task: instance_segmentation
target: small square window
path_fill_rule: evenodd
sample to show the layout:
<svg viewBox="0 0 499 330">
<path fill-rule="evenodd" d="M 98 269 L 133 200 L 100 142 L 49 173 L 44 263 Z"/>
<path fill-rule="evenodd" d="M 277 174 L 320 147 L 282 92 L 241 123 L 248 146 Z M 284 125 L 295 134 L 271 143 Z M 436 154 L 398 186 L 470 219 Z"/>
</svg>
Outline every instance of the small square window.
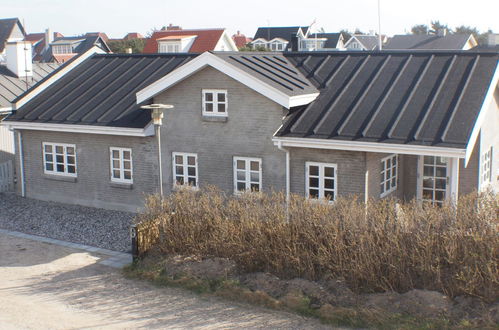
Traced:
<svg viewBox="0 0 499 330">
<path fill-rule="evenodd" d="M 251 191 L 256 192 L 261 191 L 262 178 L 261 163 L 261 159 L 256 158 L 234 157 L 234 192 L 239 193 L 247 191 Z"/>
<path fill-rule="evenodd" d="M 224 117 L 227 116 L 228 103 L 227 96 L 227 90 L 202 90 L 202 114 L 209 116 L 220 116 Z"/>
<path fill-rule="evenodd" d="M 335 200 L 337 194 L 336 179 L 336 165 L 334 164 L 320 163 L 308 162 L 305 164 L 306 170 L 305 177 L 306 187 L 306 193 L 308 198 L 315 199 L 323 199 L 332 201 Z"/>
<path fill-rule="evenodd" d="M 133 183 L 132 166 L 132 150 L 127 148 L 123 148 L 111 147 L 110 152 L 111 181 L 123 183 Z"/>
<path fill-rule="evenodd" d="M 43 151 L 44 173 L 49 174 L 57 175 L 70 176 L 76 177 L 77 172 L 76 167 L 76 155 L 75 146 L 66 144 L 50 143 L 43 143 Z"/>
<path fill-rule="evenodd" d="M 391 155 L 386 157 L 381 160 L 381 171 L 380 175 L 381 185 L 381 190 L 380 194 L 382 198 L 383 197 L 396 190 L 397 186 L 397 173 L 398 155 Z M 424 166 L 424 174 L 431 172 L 431 175 L 433 175 L 433 167 L 428 166 Z M 429 163 L 433 161 L 425 156 L 425 162 Z"/>
<path fill-rule="evenodd" d="M 174 152 L 172 155 L 173 163 L 173 175 L 175 178 L 174 187 L 181 186 L 186 186 L 190 187 L 197 188 L 199 183 L 198 181 L 197 154 L 191 154 Z"/>
</svg>

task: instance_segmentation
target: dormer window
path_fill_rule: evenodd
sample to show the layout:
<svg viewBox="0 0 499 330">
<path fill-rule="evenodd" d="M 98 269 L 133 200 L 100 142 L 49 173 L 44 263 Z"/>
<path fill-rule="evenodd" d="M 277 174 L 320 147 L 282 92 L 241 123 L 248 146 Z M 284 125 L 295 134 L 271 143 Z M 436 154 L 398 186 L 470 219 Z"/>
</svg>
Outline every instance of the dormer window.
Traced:
<svg viewBox="0 0 499 330">
<path fill-rule="evenodd" d="M 227 97 L 227 90 L 209 90 L 205 89 L 207 90 L 202 90 L 202 103 L 203 107 L 202 112 L 203 116 L 216 116 L 227 117 L 227 104 L 228 106 Z"/>
<path fill-rule="evenodd" d="M 158 52 L 161 53 L 179 53 L 181 50 L 181 46 L 180 42 L 159 42 L 159 47 Z"/>
<path fill-rule="evenodd" d="M 73 50 L 71 44 L 61 44 L 57 45 L 52 45 L 52 50 L 53 54 L 72 54 L 73 52 Z"/>
<path fill-rule="evenodd" d="M 283 51 L 285 49 L 286 43 L 285 43 L 278 41 L 274 41 L 270 43 L 270 50 L 275 51 Z"/>
</svg>

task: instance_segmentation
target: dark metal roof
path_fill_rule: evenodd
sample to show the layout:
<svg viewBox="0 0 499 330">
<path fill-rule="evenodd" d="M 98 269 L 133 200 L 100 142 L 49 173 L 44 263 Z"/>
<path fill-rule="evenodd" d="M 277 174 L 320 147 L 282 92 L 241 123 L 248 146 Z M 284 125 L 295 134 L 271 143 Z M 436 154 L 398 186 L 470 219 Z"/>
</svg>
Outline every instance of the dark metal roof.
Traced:
<svg viewBox="0 0 499 330">
<path fill-rule="evenodd" d="M 6 41 L 7 41 L 10 36 L 15 25 L 17 24 L 24 35 L 26 35 L 26 34 L 23 27 L 18 18 L 9 18 L 5 19 L 0 19 L 0 53 L 4 51 Z"/>
<path fill-rule="evenodd" d="M 253 39 L 254 40 L 261 38 L 265 39 L 269 41 L 275 38 L 280 38 L 285 40 L 290 41 L 291 35 L 296 35 L 300 27 L 305 34 L 309 27 L 307 26 L 292 26 L 290 27 L 259 27 L 256 32 Z"/>
<path fill-rule="evenodd" d="M 81 54 L 92 48 L 93 46 L 97 46 L 106 52 L 110 52 L 110 49 L 105 42 L 101 37 L 96 35 L 92 35 L 88 36 L 84 35 L 85 36 L 61 37 L 54 39 L 53 43 L 68 43 L 74 44 L 74 54 Z M 49 46 L 42 54 L 42 62 L 53 62 L 53 57 L 52 46 Z"/>
<path fill-rule="evenodd" d="M 325 38 L 326 40 L 323 48 L 332 49 L 337 48 L 338 46 L 338 42 L 340 41 L 341 33 L 313 33 L 315 34 L 310 34 L 307 39 L 321 38 Z"/>
<path fill-rule="evenodd" d="M 383 49 L 390 50 L 418 49 L 423 50 L 463 50 L 463 49 L 471 35 L 467 34 L 449 34 L 444 36 L 432 35 L 396 35 L 389 39 L 387 43 L 383 47 Z"/>
<path fill-rule="evenodd" d="M 292 110 L 285 120 L 283 125 L 276 135 L 280 137 L 293 137 L 424 145 L 462 148 L 466 145 L 497 66 L 499 55 L 490 53 L 454 52 L 386 52 L 340 52 L 288 53 L 284 55 L 321 91 L 319 97 L 309 105 Z"/>
<path fill-rule="evenodd" d="M 379 41 L 378 36 L 368 35 L 354 35 L 354 36 L 366 49 L 367 50 L 374 50 L 378 48 Z"/>
<path fill-rule="evenodd" d="M 9 107 L 11 106 L 11 102 L 17 97 L 26 91 L 26 87 L 30 88 L 36 84 L 39 81 L 59 67 L 59 65 L 54 63 L 33 63 L 33 75 L 27 79 L 24 77 L 19 78 L 7 69 L 5 65 L 0 65 L 0 108 Z"/>
<path fill-rule="evenodd" d="M 298 70 L 294 66 L 282 53 L 272 52 L 214 52 L 215 55 L 273 87 L 289 96 L 293 96 L 317 93 L 319 92 L 307 78 Z"/>
<path fill-rule="evenodd" d="M 194 58 L 196 54 L 156 54 L 152 55 L 138 54 L 128 54 L 124 55 L 114 54 L 96 54 L 81 63 L 27 103 L 5 120 L 16 121 L 104 126 L 117 127 L 144 128 L 150 121 L 150 111 L 142 110 L 136 102 L 136 92 L 151 84 L 181 65 Z"/>
</svg>

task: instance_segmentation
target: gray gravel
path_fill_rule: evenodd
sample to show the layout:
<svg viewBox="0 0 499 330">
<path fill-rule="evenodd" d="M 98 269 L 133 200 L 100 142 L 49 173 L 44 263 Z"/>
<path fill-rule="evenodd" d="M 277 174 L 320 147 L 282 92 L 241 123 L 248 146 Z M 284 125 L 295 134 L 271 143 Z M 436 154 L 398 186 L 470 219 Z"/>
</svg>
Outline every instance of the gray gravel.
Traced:
<svg viewBox="0 0 499 330">
<path fill-rule="evenodd" d="M 135 214 L 130 212 L 116 211 L 51 202 L 47 202 L 25 198 L 9 193 L 0 193 L 0 228 L 77 243 L 123 252 L 130 252 L 131 246 L 129 235 L 129 229 Z"/>
</svg>

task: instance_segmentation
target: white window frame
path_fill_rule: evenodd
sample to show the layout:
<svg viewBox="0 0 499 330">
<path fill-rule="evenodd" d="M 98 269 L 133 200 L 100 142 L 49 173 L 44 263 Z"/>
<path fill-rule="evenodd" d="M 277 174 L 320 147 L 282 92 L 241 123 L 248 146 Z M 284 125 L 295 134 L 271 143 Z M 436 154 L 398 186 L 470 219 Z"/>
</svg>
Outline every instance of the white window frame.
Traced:
<svg viewBox="0 0 499 330">
<path fill-rule="evenodd" d="M 172 152 L 172 160 L 173 188 L 175 189 L 182 188 L 182 187 L 186 188 L 199 189 L 199 179 L 198 162 L 198 158 L 196 153 Z M 195 157 L 195 165 L 189 165 L 187 158 L 190 157 Z M 195 175 L 193 176 L 188 174 L 189 167 L 195 167 Z M 176 170 L 177 166 L 181 166 L 183 169 L 183 174 L 177 174 Z M 177 176 L 182 176 L 184 183 L 182 184 L 178 184 L 176 178 Z M 182 164 L 176 164 L 176 156 L 182 156 Z M 194 178 L 196 185 L 189 185 L 189 178 Z"/>
<path fill-rule="evenodd" d="M 262 159 L 253 157 L 247 157 L 233 156 L 233 182 L 234 194 L 241 194 L 245 192 L 251 192 L 251 184 L 255 184 L 256 182 L 251 180 L 251 173 L 258 173 L 259 177 L 258 184 L 258 191 L 261 192 L 262 190 Z M 245 167 L 244 171 L 245 175 L 244 181 L 238 179 L 237 175 L 239 170 L 241 173 L 241 169 L 237 169 L 237 161 L 245 161 Z M 251 170 L 251 162 L 258 162 L 259 167 L 258 171 Z M 237 186 L 238 183 L 242 183 L 245 182 L 245 191 L 240 191 Z"/>
<path fill-rule="evenodd" d="M 128 148 L 116 147 L 110 147 L 110 177 L 112 182 L 123 183 L 133 183 L 133 162 L 132 149 Z M 130 152 L 130 160 L 125 160 L 124 158 L 124 152 Z M 130 161 L 130 169 L 125 169 L 124 165 L 126 161 Z M 130 171 L 130 179 L 125 179 L 125 171 Z M 113 158 L 113 151 L 117 151 L 119 153 L 118 158 Z M 115 169 L 119 171 L 119 178 L 115 178 L 114 173 Z M 114 162 L 116 159 L 119 163 L 119 167 L 114 167 Z"/>
<path fill-rule="evenodd" d="M 209 116 L 228 117 L 228 95 L 227 90 L 215 89 L 202 89 L 202 116 Z M 225 104 L 225 112 L 218 112 L 218 104 Z M 218 94 L 225 94 L 225 102 L 219 102 L 218 100 Z M 206 111 L 206 104 L 213 104 L 213 112 Z M 206 94 L 213 94 L 213 101 L 206 101 Z"/>
<path fill-rule="evenodd" d="M 180 53 L 182 49 L 181 44 L 181 42 L 175 41 L 176 42 L 169 41 L 171 42 L 160 41 L 158 44 L 158 53 Z"/>
<path fill-rule="evenodd" d="M 492 163 L 493 153 L 493 147 L 491 146 L 487 151 L 482 154 L 481 161 L 481 176 L 482 184 L 488 184 L 492 182 L 492 167 L 493 161 Z"/>
<path fill-rule="evenodd" d="M 77 157 L 76 146 L 73 144 L 56 143 L 48 142 L 43 142 L 42 145 L 43 169 L 45 174 L 54 175 L 73 177 L 77 177 L 78 170 L 77 167 Z M 56 155 L 63 155 L 63 162 L 61 163 L 64 167 L 64 172 L 57 171 L 57 166 L 58 162 L 56 160 Z M 56 147 L 63 147 L 63 154 L 57 154 L 56 152 Z M 68 166 L 74 166 L 76 172 L 72 173 L 68 173 Z M 74 164 L 68 164 L 68 157 L 73 155 L 74 159 Z M 72 155 L 68 155 L 67 150 L 69 148 L 73 148 L 74 154 Z M 51 170 L 47 170 L 47 163 L 51 163 L 54 168 Z M 46 146 L 51 146 L 52 150 L 50 153 L 46 151 Z M 47 161 L 47 155 L 52 155 L 52 161 Z"/>
<path fill-rule="evenodd" d="M 382 198 L 397 190 L 398 184 L 399 160 L 397 154 L 392 154 L 388 156 L 381 159 L 380 183 L 380 189 L 383 185 L 383 187 L 380 191 L 380 197 Z M 387 165 L 389 159 L 390 161 L 390 176 L 387 178 L 386 174 L 388 171 Z M 390 182 L 390 187 L 387 191 L 386 186 L 386 182 Z M 392 180 L 395 179 L 395 186 L 392 185 Z M 395 168 L 395 175 L 392 174 Z M 393 160 L 396 160 L 394 166 Z"/>
<path fill-rule="evenodd" d="M 330 163 L 314 162 L 305 162 L 305 184 L 306 198 L 311 199 L 316 199 L 311 197 L 309 192 L 310 188 L 319 190 L 318 200 L 325 200 L 325 191 L 331 191 L 331 189 L 324 187 L 324 180 L 332 178 L 334 180 L 333 191 L 334 195 L 334 199 L 330 200 L 330 203 L 337 199 L 338 194 L 338 190 L 337 186 L 338 182 L 338 177 L 337 164 Z M 334 177 L 325 177 L 324 172 L 325 167 L 329 167 L 334 169 Z M 319 182 L 319 187 L 310 187 L 310 177 L 314 178 L 318 178 Z M 318 175 L 310 175 L 310 166 L 315 166 L 319 167 L 319 171 Z"/>
<path fill-rule="evenodd" d="M 73 53 L 73 49 L 71 44 L 55 44 L 57 45 L 52 45 L 52 50 L 53 54 L 59 55 L 60 54 L 71 54 Z"/>
</svg>

